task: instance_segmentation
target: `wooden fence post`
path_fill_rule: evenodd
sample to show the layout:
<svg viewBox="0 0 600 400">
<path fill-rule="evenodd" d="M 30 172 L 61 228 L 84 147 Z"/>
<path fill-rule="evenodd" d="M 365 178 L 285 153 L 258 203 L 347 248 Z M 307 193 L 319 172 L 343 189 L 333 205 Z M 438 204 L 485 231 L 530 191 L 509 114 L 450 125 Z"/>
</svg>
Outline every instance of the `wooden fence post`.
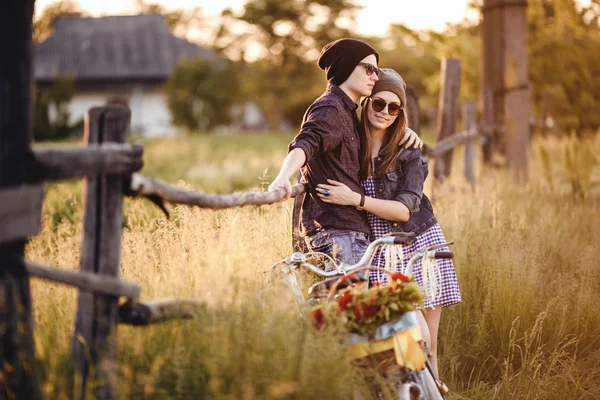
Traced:
<svg viewBox="0 0 600 400">
<path fill-rule="evenodd" d="M 0 193 L 9 188 L 15 188 L 12 194 L 14 201 L 27 200 L 27 188 L 21 187 L 26 180 L 27 171 L 31 168 L 33 157 L 30 147 L 31 135 L 32 51 L 32 22 L 35 0 L 3 0 L 0 14 L 0 53 L 2 57 L 0 64 Z M 32 207 L 20 208 L 21 216 L 27 226 L 15 228 L 10 210 L 4 216 L 1 209 L 16 206 L 0 201 L 0 228 L 3 232 L 0 247 L 0 399 L 36 399 L 40 397 L 34 371 L 34 361 L 35 355 L 29 279 L 23 259 L 26 237 L 34 234 L 40 218 L 39 210 Z"/>
<path fill-rule="evenodd" d="M 526 179 L 528 175 L 528 153 L 530 130 L 530 106 L 528 72 L 528 48 L 527 39 L 528 25 L 526 9 L 528 1 L 509 2 L 505 0 L 504 19 L 504 41 L 505 45 L 504 72 L 503 76 L 505 92 L 504 103 L 506 150 L 507 164 L 514 172 L 517 179 Z"/>
<path fill-rule="evenodd" d="M 407 111 L 408 119 L 408 127 L 420 135 L 421 134 L 420 123 L 420 108 L 418 103 L 419 99 L 415 91 L 413 86 L 407 85 L 406 93 L 407 101 L 406 107 Z"/>
<path fill-rule="evenodd" d="M 494 102 L 492 90 L 488 88 L 483 91 L 483 113 L 482 117 L 483 121 L 483 125 L 482 136 L 483 136 L 482 149 L 483 163 L 489 166 L 492 162 L 492 158 L 494 147 L 494 143 L 497 139 L 498 136 L 496 126 L 496 117 L 494 111 Z"/>
<path fill-rule="evenodd" d="M 441 64 L 441 87 L 440 91 L 436 140 L 438 142 L 456 132 L 456 123 L 458 115 L 459 94 L 460 86 L 460 60 L 454 59 L 443 58 Z M 452 151 L 450 151 L 435 160 L 434 173 L 436 179 L 441 180 L 449 176 L 451 171 Z"/>
<path fill-rule="evenodd" d="M 475 140 L 470 140 L 465 145 L 465 171 L 464 169 L 465 177 L 471 184 L 474 188 L 475 182 Z M 476 103 L 471 101 L 464 104 L 463 112 L 464 130 L 468 131 L 476 127 L 477 107 Z"/>
<path fill-rule="evenodd" d="M 94 397 L 100 399 L 115 398 L 116 346 L 116 324 L 118 308 L 118 298 L 91 293 L 80 292 L 73 344 L 73 353 L 76 374 L 75 389 L 77 398 L 83 398 L 89 389 L 86 385 L 93 384 Z M 122 209 L 123 189 L 123 179 L 121 175 L 101 175 L 87 179 L 85 202 L 84 237 L 82 244 L 81 270 L 119 278 L 120 272 L 121 241 L 123 221 Z M 130 119 L 130 112 L 128 108 L 121 106 L 91 108 L 86 117 L 85 136 L 89 145 L 110 142 L 125 143 Z"/>
</svg>

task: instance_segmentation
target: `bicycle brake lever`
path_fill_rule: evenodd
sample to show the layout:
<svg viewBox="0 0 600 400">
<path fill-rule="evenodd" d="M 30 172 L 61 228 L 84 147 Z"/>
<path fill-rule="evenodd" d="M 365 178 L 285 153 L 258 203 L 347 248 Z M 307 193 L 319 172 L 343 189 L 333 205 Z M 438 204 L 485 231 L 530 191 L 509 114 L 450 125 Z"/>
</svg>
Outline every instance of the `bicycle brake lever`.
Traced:
<svg viewBox="0 0 600 400">
<path fill-rule="evenodd" d="M 265 273 L 266 273 L 272 270 L 278 266 L 278 265 L 283 263 L 290 264 L 291 262 L 292 261 L 288 258 L 284 259 L 286 260 L 280 260 L 275 263 L 270 267 L 262 272 Z"/>
</svg>

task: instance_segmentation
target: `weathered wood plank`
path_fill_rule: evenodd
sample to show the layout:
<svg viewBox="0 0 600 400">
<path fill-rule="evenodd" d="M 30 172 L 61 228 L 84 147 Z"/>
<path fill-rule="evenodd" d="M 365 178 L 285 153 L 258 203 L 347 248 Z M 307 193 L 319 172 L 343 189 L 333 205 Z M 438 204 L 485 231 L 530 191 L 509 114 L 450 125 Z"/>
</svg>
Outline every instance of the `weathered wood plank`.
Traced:
<svg viewBox="0 0 600 400">
<path fill-rule="evenodd" d="M 406 91 L 407 104 L 406 106 L 407 110 L 408 122 L 408 126 L 419 135 L 421 134 L 420 123 L 420 115 L 419 98 L 415 91 L 413 86 L 408 85 Z"/>
<path fill-rule="evenodd" d="M 44 185 L 39 184 L 37 185 L 26 185 L 16 186 L 0 189 L 0 243 L 4 243 L 20 239 L 24 239 L 38 234 L 41 228 L 41 216 L 44 194 Z"/>
<path fill-rule="evenodd" d="M 503 37 L 505 45 L 504 74 L 504 104 L 506 151 L 507 164 L 514 172 L 517 179 L 526 179 L 528 175 L 528 154 L 530 130 L 529 120 L 530 106 L 528 71 L 528 45 L 527 41 L 528 25 L 525 0 L 504 9 L 504 22 Z"/>
<path fill-rule="evenodd" d="M 85 293 L 80 293 L 73 349 L 76 371 L 76 397 L 83 397 L 90 369 L 96 372 L 92 378 L 95 382 L 94 394 L 97 399 L 107 399 L 115 397 L 115 379 L 117 334 L 116 329 L 118 302 L 117 297 Z M 120 274 L 121 241 L 123 221 L 122 210 L 123 176 L 113 174 L 88 177 L 86 188 L 84 231 L 84 240 L 82 246 L 81 270 L 117 278 Z M 115 106 L 90 109 L 86 119 L 86 139 L 89 144 L 101 144 L 107 142 L 125 143 L 131 112 L 125 107 Z"/>
<path fill-rule="evenodd" d="M 455 132 L 458 115 L 460 83 L 460 60 L 443 58 L 441 64 L 441 86 L 439 99 L 436 140 L 438 143 Z M 443 156 L 441 162 L 436 160 L 434 168 L 435 179 L 442 180 L 450 175 L 452 159 L 452 151 L 447 151 Z"/>
<path fill-rule="evenodd" d="M 39 147 L 33 149 L 36 162 L 36 167 L 32 179 L 36 181 L 50 181 L 77 178 L 102 174 L 129 174 L 141 169 L 143 165 L 143 146 L 138 144 L 101 143 L 103 144 L 93 144 L 86 147 L 79 146 Z"/>
<path fill-rule="evenodd" d="M 3 0 L 0 7 L 0 53 L 2 57 L 0 64 L 0 191 L 12 187 L 22 185 L 25 181 L 24 177 L 31 166 L 32 156 L 30 148 L 31 137 L 32 79 L 32 21 L 34 9 L 34 0 Z M 25 238 L 20 238 L 0 243 L 0 399 L 39 399 L 40 395 L 35 372 L 35 354 L 29 280 L 23 261 Z M 8 229 L 6 220 L 0 223 L 0 232 Z M 31 228 L 33 222 L 26 217 L 25 223 Z M 20 234 L 27 234 L 31 229 L 26 229 Z"/>
<path fill-rule="evenodd" d="M 177 188 L 157 179 L 147 177 L 134 173 L 131 180 L 131 194 L 145 196 L 159 196 L 164 201 L 176 204 L 183 204 L 197 206 L 203 208 L 221 209 L 249 205 L 265 205 L 274 203 L 281 200 L 285 195 L 284 189 L 279 189 L 268 192 L 250 192 L 222 195 L 210 194 Z M 305 192 L 305 186 L 302 184 L 295 184 L 292 189 L 292 198 Z"/>
<path fill-rule="evenodd" d="M 465 158 L 465 164 L 464 171 L 466 180 L 473 186 L 475 185 L 475 139 L 466 142 L 464 154 Z M 464 104 L 463 112 L 464 130 L 469 131 L 476 127 L 477 109 L 477 104 L 474 102 L 468 102 Z"/>
<path fill-rule="evenodd" d="M 482 133 L 483 137 L 482 144 L 482 151 L 483 161 L 485 165 L 491 164 L 493 152 L 493 143 L 495 135 L 494 130 L 495 121 L 494 104 L 492 89 L 488 88 L 483 91 L 483 116 Z"/>
<path fill-rule="evenodd" d="M 119 307 L 119 323 L 137 326 L 145 326 L 175 319 L 190 319 L 195 318 L 205 305 L 201 302 L 196 300 L 171 298 L 164 299 L 141 303 L 128 302 Z"/>
<path fill-rule="evenodd" d="M 121 296 L 133 299 L 139 298 L 141 290 L 137 283 L 123 281 L 119 279 L 94 273 L 85 272 L 81 271 L 77 272 L 45 266 L 33 263 L 26 263 L 26 269 L 30 276 L 70 285 L 76 287 L 85 292 L 95 293 L 112 296 Z"/>
</svg>

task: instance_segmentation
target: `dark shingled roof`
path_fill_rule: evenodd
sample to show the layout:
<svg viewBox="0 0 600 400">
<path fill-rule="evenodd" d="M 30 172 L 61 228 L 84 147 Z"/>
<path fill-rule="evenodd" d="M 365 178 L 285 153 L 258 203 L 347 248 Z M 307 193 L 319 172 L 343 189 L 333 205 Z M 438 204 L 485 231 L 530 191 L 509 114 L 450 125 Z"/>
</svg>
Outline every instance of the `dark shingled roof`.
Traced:
<svg viewBox="0 0 600 400">
<path fill-rule="evenodd" d="M 54 23 L 55 32 L 45 41 L 35 47 L 34 77 L 36 81 L 54 81 L 57 77 L 70 74 L 75 76 L 78 81 L 164 80 L 169 76 L 177 63 L 183 58 L 190 58 L 202 57 L 209 60 L 215 59 L 214 53 L 207 49 L 196 45 L 173 35 L 168 29 L 162 15 L 148 14 L 147 15 L 111 16 L 96 18 L 64 17 L 57 18 Z"/>
</svg>

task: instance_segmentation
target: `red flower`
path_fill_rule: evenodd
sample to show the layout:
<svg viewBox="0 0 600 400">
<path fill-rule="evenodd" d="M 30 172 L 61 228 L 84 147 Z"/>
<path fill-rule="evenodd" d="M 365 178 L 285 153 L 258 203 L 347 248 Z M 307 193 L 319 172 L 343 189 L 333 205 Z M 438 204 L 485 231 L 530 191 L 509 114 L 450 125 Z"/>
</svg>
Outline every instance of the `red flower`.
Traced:
<svg viewBox="0 0 600 400">
<path fill-rule="evenodd" d="M 345 309 L 349 308 L 349 304 L 352 300 L 353 299 L 353 295 L 351 293 L 347 292 L 348 293 L 344 293 L 338 300 L 338 304 L 341 309 Z"/>
<path fill-rule="evenodd" d="M 376 300 L 377 300 L 375 296 L 371 296 L 369 299 L 369 303 L 372 305 L 376 305 Z"/>
<path fill-rule="evenodd" d="M 402 282 L 410 282 L 410 278 L 404 274 L 397 272 L 390 275 L 391 280 L 395 281 L 399 280 Z"/>
<path fill-rule="evenodd" d="M 381 287 L 381 282 L 376 281 L 372 283 L 374 284 L 373 285 L 377 287 Z"/>
<path fill-rule="evenodd" d="M 360 303 L 360 305 L 354 306 L 353 311 L 354 316 L 359 319 L 366 319 L 375 315 L 377 314 L 378 308 L 368 306 L 368 305 L 364 303 Z"/>
<path fill-rule="evenodd" d="M 322 309 L 316 309 L 311 313 L 311 317 L 313 326 L 317 329 L 321 329 L 325 321 L 324 316 Z"/>
</svg>

